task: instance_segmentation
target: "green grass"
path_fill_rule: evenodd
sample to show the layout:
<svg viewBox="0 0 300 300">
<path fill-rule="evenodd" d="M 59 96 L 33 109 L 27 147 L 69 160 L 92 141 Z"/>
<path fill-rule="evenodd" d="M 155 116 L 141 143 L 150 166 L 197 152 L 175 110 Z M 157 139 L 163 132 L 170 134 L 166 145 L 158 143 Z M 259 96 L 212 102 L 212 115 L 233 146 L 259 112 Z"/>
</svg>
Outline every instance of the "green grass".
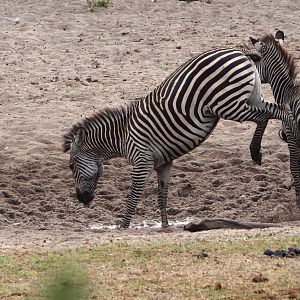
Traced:
<svg viewBox="0 0 300 300">
<path fill-rule="evenodd" d="M 50 300 L 81 300 L 88 299 L 88 290 L 87 288 L 88 284 L 87 277 L 84 272 L 84 271 L 70 263 L 62 267 L 51 276 L 49 281 L 48 277 L 43 286 L 43 288 L 39 294 L 43 295 L 43 299 Z"/>
<path fill-rule="evenodd" d="M 88 8 L 89 6 L 90 11 L 94 11 L 98 8 L 107 8 L 109 3 L 109 0 L 87 0 Z"/>
<path fill-rule="evenodd" d="M 206 241 L 178 241 L 152 242 L 143 240 L 138 242 L 113 242 L 95 247 L 83 247 L 70 250 L 42 252 L 41 253 L 19 252 L 10 255 L 0 256 L 0 299 L 40 299 L 53 300 L 122 299 L 273 299 L 300 299 L 300 257 L 280 259 L 273 259 L 262 254 L 266 248 L 277 249 L 300 245 L 300 236 L 274 237 L 265 237 L 258 235 L 250 238 L 245 233 L 233 239 Z M 253 277 L 260 274 L 264 275 L 268 280 L 264 282 L 253 282 Z M 203 249 L 210 257 L 200 259 L 195 255 Z"/>
</svg>

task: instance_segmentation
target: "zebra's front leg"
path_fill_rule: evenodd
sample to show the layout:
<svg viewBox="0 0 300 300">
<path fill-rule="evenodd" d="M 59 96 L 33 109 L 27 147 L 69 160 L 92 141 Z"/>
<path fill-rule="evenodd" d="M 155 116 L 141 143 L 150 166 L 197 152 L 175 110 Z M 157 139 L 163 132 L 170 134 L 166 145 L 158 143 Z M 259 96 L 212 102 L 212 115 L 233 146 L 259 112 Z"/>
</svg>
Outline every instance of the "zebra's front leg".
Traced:
<svg viewBox="0 0 300 300">
<path fill-rule="evenodd" d="M 161 226 L 164 228 L 168 227 L 167 212 L 166 214 L 167 199 L 168 191 L 170 176 L 170 172 L 172 164 L 172 162 L 168 162 L 156 169 L 157 174 L 158 178 L 158 205 L 160 210 L 161 216 Z"/>
<path fill-rule="evenodd" d="M 285 127 L 286 135 L 288 144 L 288 148 L 290 153 L 290 168 L 294 183 L 296 195 L 296 203 L 299 208 L 300 208 L 300 150 L 298 146 L 296 144 L 292 136 L 288 127 Z"/>
<path fill-rule="evenodd" d="M 126 208 L 125 215 L 121 223 L 121 227 L 124 228 L 128 228 L 130 224 L 131 219 L 135 212 L 137 204 L 141 198 L 145 184 L 150 174 L 153 169 L 153 162 L 152 160 L 140 159 L 139 161 L 134 163 L 134 165 L 132 175 L 132 189 L 126 204 Z"/>
<path fill-rule="evenodd" d="M 278 134 L 281 140 L 287 143 L 287 136 L 285 127 L 284 123 L 282 123 L 282 128 L 279 130 Z"/>
<path fill-rule="evenodd" d="M 265 122 L 269 119 L 276 119 L 280 120 L 284 122 L 285 126 L 289 127 L 295 142 L 300 149 L 300 136 L 298 128 L 296 123 L 290 110 L 287 106 L 269 102 L 264 102 L 264 107 L 258 107 L 247 104 L 243 105 L 245 106 L 240 107 L 240 111 L 236 113 L 232 116 L 227 117 L 227 119 L 241 122 L 246 121 L 252 121 L 258 124 Z"/>
<path fill-rule="evenodd" d="M 268 119 L 264 121 L 257 123 L 257 126 L 250 144 L 250 149 L 251 157 L 254 162 L 259 165 L 261 165 L 261 161 L 262 155 L 260 149 L 261 151 L 261 144 L 264 133 L 268 123 Z"/>
<path fill-rule="evenodd" d="M 282 130 L 283 136 L 283 141 L 284 139 L 284 130 L 286 130 L 286 128 L 289 128 L 289 134 L 293 136 L 294 143 L 296 143 L 298 148 L 300 148 L 300 133 L 298 127 L 298 126 L 291 111 L 289 107 L 284 105 L 278 105 L 274 103 L 272 103 L 266 102 L 267 108 L 271 114 L 271 118 L 278 119 L 282 121 L 283 123 L 283 132 Z"/>
</svg>

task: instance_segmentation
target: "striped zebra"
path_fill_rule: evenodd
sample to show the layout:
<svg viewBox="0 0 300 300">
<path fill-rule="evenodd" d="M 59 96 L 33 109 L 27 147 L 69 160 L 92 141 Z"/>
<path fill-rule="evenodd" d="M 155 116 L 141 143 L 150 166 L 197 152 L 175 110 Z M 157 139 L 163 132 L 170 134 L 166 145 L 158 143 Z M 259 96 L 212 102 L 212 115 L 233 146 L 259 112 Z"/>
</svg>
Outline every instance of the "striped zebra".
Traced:
<svg viewBox="0 0 300 300">
<path fill-rule="evenodd" d="M 158 205 L 160 209 L 162 227 L 167 227 L 168 223 L 166 210 L 168 190 L 172 161 L 192 150 L 206 140 L 217 124 L 220 118 L 241 122 L 246 121 L 252 121 L 260 124 L 271 118 L 279 119 L 289 124 L 290 128 L 294 129 L 293 134 L 299 137 L 297 128 L 289 109 L 283 105 L 263 101 L 261 93 L 259 75 L 251 60 L 246 57 L 242 52 L 232 49 L 215 49 L 192 58 L 181 66 L 144 98 L 126 106 L 103 110 L 93 116 L 86 118 L 72 127 L 64 137 L 64 152 L 70 151 L 70 167 L 74 175 L 77 198 L 87 206 L 92 199 L 97 182 L 102 173 L 102 162 L 113 157 L 125 157 L 133 164 L 131 193 L 126 203 L 126 211 L 121 223 L 122 228 L 128 228 L 136 206 L 142 195 L 143 189 L 149 175 L 153 169 L 157 172 L 158 182 Z M 296 142 L 300 145 L 299 138 Z"/>
<path fill-rule="evenodd" d="M 281 31 L 277 31 L 275 37 L 271 35 L 267 35 L 260 39 L 250 38 L 253 45 L 261 58 L 255 62 L 257 68 L 262 82 L 270 84 L 276 103 L 282 105 L 285 103 L 289 105 L 295 121 L 299 129 L 300 126 L 300 85 L 296 80 L 297 73 L 296 70 L 296 63 L 292 56 L 281 47 L 284 39 L 284 33 Z M 284 141 L 288 142 L 288 146 L 290 154 L 290 167 L 294 182 L 296 193 L 296 201 L 298 206 L 300 207 L 300 149 L 291 131 L 291 128 L 285 123 L 283 123 L 283 129 L 279 131 L 279 135 Z M 259 164 L 261 163 L 261 152 L 260 154 L 261 142 L 264 131 L 267 125 L 267 120 L 266 122 L 258 123 L 250 148 L 252 158 Z"/>
</svg>

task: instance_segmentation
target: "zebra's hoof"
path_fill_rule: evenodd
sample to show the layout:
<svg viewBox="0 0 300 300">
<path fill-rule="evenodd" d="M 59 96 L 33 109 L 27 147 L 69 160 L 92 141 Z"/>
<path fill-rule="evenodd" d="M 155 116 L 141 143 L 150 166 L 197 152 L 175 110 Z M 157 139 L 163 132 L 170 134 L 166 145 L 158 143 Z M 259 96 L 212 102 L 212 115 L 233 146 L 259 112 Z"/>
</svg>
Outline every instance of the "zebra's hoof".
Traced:
<svg viewBox="0 0 300 300">
<path fill-rule="evenodd" d="M 254 153 L 251 152 L 251 156 L 252 160 L 258 165 L 261 166 L 262 156 L 262 154 L 260 152 Z"/>
<path fill-rule="evenodd" d="M 129 224 L 128 224 L 122 220 L 123 221 L 118 220 L 116 223 L 117 227 L 116 225 L 117 229 L 122 230 L 127 229 L 129 228 Z"/>
</svg>

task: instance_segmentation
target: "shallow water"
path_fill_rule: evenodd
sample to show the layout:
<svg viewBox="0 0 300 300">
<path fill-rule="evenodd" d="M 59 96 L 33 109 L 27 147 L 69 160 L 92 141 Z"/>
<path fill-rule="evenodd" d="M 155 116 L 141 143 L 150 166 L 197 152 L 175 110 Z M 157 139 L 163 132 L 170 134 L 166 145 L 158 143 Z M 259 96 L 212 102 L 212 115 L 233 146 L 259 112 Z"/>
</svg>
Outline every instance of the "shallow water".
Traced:
<svg viewBox="0 0 300 300">
<path fill-rule="evenodd" d="M 161 222 L 159 222 L 151 220 L 145 220 L 141 223 L 137 224 L 133 224 L 129 227 L 132 229 L 152 228 L 161 228 Z M 117 225 L 105 225 L 98 223 L 93 223 L 88 226 L 89 229 L 93 231 L 104 230 L 112 230 L 117 229 L 120 227 Z M 187 219 L 181 220 L 169 221 L 169 225 L 173 227 L 182 227 L 187 224 L 193 221 L 193 219 L 189 218 L 185 218 Z"/>
</svg>

